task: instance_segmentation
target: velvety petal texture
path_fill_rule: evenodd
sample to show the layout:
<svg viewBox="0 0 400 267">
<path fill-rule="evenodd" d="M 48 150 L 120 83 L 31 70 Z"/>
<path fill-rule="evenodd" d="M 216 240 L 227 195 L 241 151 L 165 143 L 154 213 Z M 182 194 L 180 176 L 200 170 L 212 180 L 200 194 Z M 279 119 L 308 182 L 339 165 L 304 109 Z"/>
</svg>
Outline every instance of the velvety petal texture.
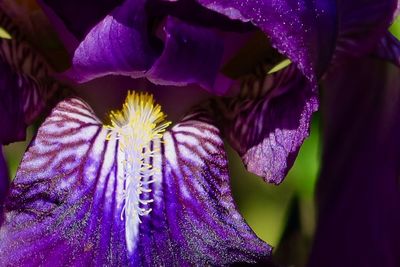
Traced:
<svg viewBox="0 0 400 267">
<path fill-rule="evenodd" d="M 184 86 L 193 83 L 198 84 L 209 91 L 214 91 L 220 95 L 226 88 L 219 89 L 216 83 L 217 75 L 220 67 L 224 49 L 223 39 L 221 34 L 216 28 L 202 27 L 197 24 L 190 24 L 173 17 L 166 17 L 165 21 L 150 27 L 155 19 L 148 10 L 148 1 L 136 1 L 128 0 L 113 9 L 109 8 L 108 13 L 105 17 L 101 17 L 78 42 L 78 47 L 73 49 L 72 68 L 67 72 L 67 76 L 77 81 L 82 82 L 110 74 L 118 74 L 127 75 L 135 78 L 146 77 L 155 84 Z M 62 8 L 65 5 L 50 1 L 44 1 L 45 8 L 49 7 L 60 15 L 63 22 L 68 23 L 71 13 L 65 14 Z M 82 34 L 74 30 L 78 38 Z M 91 23 L 83 23 L 83 27 Z M 68 18 L 62 18 L 64 14 Z"/>
<path fill-rule="evenodd" d="M 400 69 L 378 59 L 362 59 L 346 64 L 340 71 L 329 76 L 326 82 L 323 100 L 324 142 L 322 167 L 317 189 L 318 199 L 318 223 L 309 265 L 311 267 L 334 267 L 338 266 L 349 267 L 371 267 L 375 266 L 390 267 L 400 266 L 400 212 L 399 164 L 400 160 Z"/>
<path fill-rule="evenodd" d="M 336 28 L 336 7 L 333 1 L 319 1 L 315 3 L 308 1 L 289 3 L 282 1 L 275 3 L 260 1 L 253 2 L 233 1 L 137 1 L 127 0 L 117 6 L 104 6 L 100 13 L 96 11 L 90 23 L 83 20 L 83 28 L 90 24 L 94 24 L 82 37 L 82 31 L 72 30 L 78 39 L 78 47 L 73 49 L 72 69 L 67 74 L 74 79 L 81 82 L 109 74 L 120 74 L 135 77 L 147 77 L 156 84 L 184 85 L 195 83 L 216 94 L 223 94 L 227 89 L 216 80 L 221 66 L 221 60 L 231 44 L 224 42 L 226 33 L 235 31 L 242 32 L 246 25 L 252 24 L 262 30 L 271 38 L 273 46 L 292 60 L 309 79 L 315 81 L 318 74 L 323 73 L 329 62 L 334 49 Z M 64 10 L 65 4 L 54 1 L 47 0 L 42 3 L 66 24 L 76 15 Z M 182 10 L 187 10 L 194 16 L 189 16 Z M 101 18 L 98 14 L 108 14 Z M 77 21 L 82 20 L 78 15 Z"/>
<path fill-rule="evenodd" d="M 77 265 L 129 265 L 133 266 L 208 265 L 227 265 L 237 262 L 255 262 L 270 257 L 271 248 L 252 232 L 236 209 L 230 190 L 226 156 L 219 132 L 202 112 L 192 114 L 165 134 L 162 140 L 153 141 L 147 149 L 155 154 L 147 163 L 160 170 L 154 177 L 146 176 L 142 182 L 146 190 L 143 197 L 154 201 L 142 203 L 140 207 L 153 209 L 149 214 L 130 218 L 124 207 L 124 157 L 118 140 L 109 136 L 109 129 L 104 127 L 85 103 L 77 99 L 70 99 L 60 103 L 39 129 L 37 136 L 24 156 L 6 202 L 6 220 L 0 231 L 0 263 L 7 265 L 43 265 L 54 266 Z"/>
<path fill-rule="evenodd" d="M 11 35 L 13 39 L 6 39 L 0 38 L 0 122 L 2 126 L 0 130 L 0 142 L 3 144 L 25 139 L 25 134 L 26 126 L 32 123 L 44 108 L 47 100 L 51 97 L 57 88 L 57 84 L 49 77 L 49 68 L 41 57 L 37 55 L 29 45 L 8 16 L 0 10 L 0 26 L 6 29 Z"/>
<path fill-rule="evenodd" d="M 248 77 L 243 83 L 241 95 L 236 98 L 217 101 L 213 109 L 217 110 L 216 116 L 222 116 L 220 119 L 224 133 L 233 147 L 238 152 L 249 171 L 263 177 L 266 181 L 277 184 L 282 181 L 293 164 L 302 143 L 309 134 L 311 116 L 318 107 L 317 97 L 315 90 L 308 81 L 295 66 L 292 65 L 273 75 L 259 77 L 255 76 Z"/>
<path fill-rule="evenodd" d="M 188 116 L 163 136 L 162 157 L 163 180 L 162 187 L 155 199 L 154 211 L 148 217 L 144 217 L 143 223 L 140 225 L 139 244 L 135 259 L 142 259 L 136 261 L 139 265 L 144 262 L 154 265 L 185 265 L 189 264 L 198 266 L 213 265 L 227 265 L 237 262 L 255 262 L 264 259 L 271 253 L 271 248 L 256 237 L 236 209 L 231 193 L 227 162 L 223 143 L 216 128 L 206 114 L 200 112 Z"/>
<path fill-rule="evenodd" d="M 221 64 L 222 56 L 224 49 L 223 39 L 219 31 L 212 29 L 191 25 L 172 17 L 168 17 L 163 27 L 164 43 L 164 48 L 163 52 L 146 75 L 148 79 L 156 84 L 169 85 L 177 85 L 182 86 L 190 84 L 197 84 L 211 91 L 214 86 L 215 80 Z"/>
<path fill-rule="evenodd" d="M 142 77 L 154 61 L 157 53 L 156 47 L 153 47 L 148 34 L 148 23 L 145 8 L 146 0 L 135 1 L 129 0 L 114 9 L 98 23 L 93 26 L 74 52 L 72 63 L 74 68 L 71 71 L 70 75 L 76 79 L 82 81 L 86 81 L 91 79 L 109 74 L 122 74 L 129 75 L 133 77 Z"/>
<path fill-rule="evenodd" d="M 334 1 L 311 1 L 307 0 L 295 1 L 277 1 L 227 0 L 196 0 L 201 4 L 207 8 L 219 13 L 223 14 L 234 20 L 249 21 L 264 31 L 271 40 L 273 46 L 277 48 L 280 52 L 292 60 L 309 79 L 314 80 L 317 74 L 321 74 L 329 64 L 331 55 L 334 49 L 335 36 L 336 30 L 336 6 Z"/>
</svg>

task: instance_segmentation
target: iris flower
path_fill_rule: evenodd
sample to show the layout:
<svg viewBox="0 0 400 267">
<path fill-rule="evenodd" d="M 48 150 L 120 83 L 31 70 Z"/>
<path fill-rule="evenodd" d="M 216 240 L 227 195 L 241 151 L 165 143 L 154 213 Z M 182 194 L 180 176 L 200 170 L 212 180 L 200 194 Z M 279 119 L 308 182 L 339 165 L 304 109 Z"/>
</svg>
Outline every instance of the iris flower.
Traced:
<svg viewBox="0 0 400 267">
<path fill-rule="evenodd" d="M 127 76 L 140 84 L 164 90 L 179 86 L 183 90 L 194 87 L 218 96 L 190 109 L 185 117 L 170 128 L 165 114 L 152 95 L 142 92 L 129 92 L 121 110 L 111 111 L 107 122 L 102 122 L 86 102 L 78 98 L 65 99 L 55 107 L 42 125 L 26 153 L 6 199 L 5 220 L 0 230 L 0 258 L 5 264 L 58 265 L 226 265 L 242 262 L 254 263 L 269 260 L 272 248 L 255 235 L 238 212 L 231 194 L 223 136 L 236 149 L 248 170 L 262 177 L 268 182 L 280 184 L 293 163 L 303 140 L 308 136 L 311 114 L 318 109 L 317 82 L 330 66 L 340 66 L 344 58 L 370 54 L 381 39 L 391 20 L 396 5 L 396 1 L 337 1 L 210 1 L 206 0 L 190 1 L 58 1 L 42 0 L 41 5 L 57 30 L 71 55 L 71 68 L 63 75 L 77 82 L 86 82 L 109 75 Z M 177 106 L 187 99 L 175 99 Z M 389 55 L 381 51 L 376 56 L 385 57 Z"/>
</svg>

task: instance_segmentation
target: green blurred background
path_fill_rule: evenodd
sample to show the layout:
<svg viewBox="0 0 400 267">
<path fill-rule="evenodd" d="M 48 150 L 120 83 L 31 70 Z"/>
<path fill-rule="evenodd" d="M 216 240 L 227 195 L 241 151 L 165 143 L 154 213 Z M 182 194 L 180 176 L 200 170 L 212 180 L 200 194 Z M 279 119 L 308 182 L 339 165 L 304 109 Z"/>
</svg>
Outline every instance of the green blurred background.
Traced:
<svg viewBox="0 0 400 267">
<path fill-rule="evenodd" d="M 315 225 L 315 219 L 316 215 L 314 199 L 315 187 L 320 164 L 321 144 L 320 116 L 317 112 L 313 118 L 311 134 L 302 147 L 293 167 L 282 184 L 278 186 L 267 184 L 260 178 L 247 172 L 244 168 L 239 157 L 232 149 L 228 147 L 228 151 L 233 193 L 240 211 L 257 235 L 275 248 L 274 253 L 277 261 L 283 264 L 301 266 L 305 264 L 312 241 Z M 9 166 L 10 177 L 14 177 L 23 154 L 34 132 L 34 127 L 29 127 L 27 142 L 20 142 L 2 147 Z M 398 17 L 390 29 L 400 40 L 400 17 Z"/>
</svg>

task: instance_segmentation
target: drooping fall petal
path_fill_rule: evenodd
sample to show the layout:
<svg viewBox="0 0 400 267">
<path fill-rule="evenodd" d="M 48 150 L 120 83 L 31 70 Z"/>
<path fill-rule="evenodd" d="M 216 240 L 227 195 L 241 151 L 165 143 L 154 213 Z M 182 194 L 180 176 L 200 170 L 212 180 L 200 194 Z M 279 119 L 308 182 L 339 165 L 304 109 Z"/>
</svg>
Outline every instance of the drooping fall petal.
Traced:
<svg viewBox="0 0 400 267">
<path fill-rule="evenodd" d="M 219 101 L 214 108 L 219 111 L 215 116 L 222 116 L 220 120 L 226 136 L 235 150 L 239 153 L 249 171 L 263 177 L 266 181 L 277 184 L 281 182 L 293 164 L 302 143 L 309 134 L 311 116 L 318 106 L 317 97 L 315 90 L 303 75 L 292 65 L 280 71 L 273 75 L 269 75 L 263 78 L 257 77 L 249 77 L 244 83 L 241 95 L 236 98 Z"/>
<path fill-rule="evenodd" d="M 124 208 L 127 197 L 124 191 L 124 157 L 118 140 L 110 137 L 110 130 L 102 125 L 87 105 L 78 99 L 70 99 L 60 103 L 39 130 L 36 138 L 26 153 L 12 186 L 6 203 L 6 220 L 0 231 L 0 261 L 4 264 L 48 264 L 54 266 L 77 265 L 168 265 L 172 264 L 193 265 L 222 265 L 238 262 L 253 262 L 269 257 L 272 249 L 255 236 L 236 209 L 230 190 L 226 156 L 219 132 L 201 112 L 188 117 L 165 134 L 163 140 L 150 143 L 148 150 L 155 154 L 144 164 L 150 164 L 161 171 L 147 177 L 141 181 L 145 198 L 154 202 L 143 202 L 139 207 L 153 210 L 149 214 L 130 218 L 132 214 Z"/>
</svg>

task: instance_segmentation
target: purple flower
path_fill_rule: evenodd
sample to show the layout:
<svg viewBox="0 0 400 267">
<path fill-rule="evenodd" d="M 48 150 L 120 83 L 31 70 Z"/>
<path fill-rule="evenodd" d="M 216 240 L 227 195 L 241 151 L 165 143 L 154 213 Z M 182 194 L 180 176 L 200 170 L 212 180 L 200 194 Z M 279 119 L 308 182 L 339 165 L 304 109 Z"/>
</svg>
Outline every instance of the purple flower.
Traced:
<svg viewBox="0 0 400 267">
<path fill-rule="evenodd" d="M 168 130 L 165 115 L 149 94 L 129 93 L 121 111 L 111 112 L 109 123 L 102 123 L 88 104 L 77 98 L 66 99 L 58 104 L 42 125 L 24 157 L 6 201 L 5 221 L 0 231 L 0 258 L 7 264 L 26 264 L 87 265 L 93 263 L 100 265 L 228 265 L 234 263 L 268 261 L 271 254 L 271 247 L 257 238 L 236 209 L 230 190 L 227 163 L 222 136 L 226 138 L 242 158 L 248 170 L 275 184 L 281 183 L 292 164 L 304 139 L 308 136 L 311 115 L 317 108 L 317 82 L 328 70 L 333 71 L 350 57 L 371 56 L 377 45 L 382 47 L 373 55 L 398 60 L 397 53 L 383 36 L 395 9 L 396 1 L 355 1 L 351 3 L 326 1 L 170 1 L 163 0 L 140 1 L 59 1 L 41 0 L 41 5 L 53 22 L 71 55 L 71 68 L 64 74 L 79 83 L 110 75 L 126 76 L 150 87 L 148 80 L 159 90 L 168 90 L 172 87 L 192 88 L 198 87 L 220 97 L 214 97 L 190 110 L 185 117 Z M 13 69 L 13 61 L 6 61 L 4 81 L 16 82 L 14 77 L 27 72 Z M 293 63 L 275 72 L 273 67 L 285 56 Z M 28 97 L 17 95 L 14 101 L 25 101 Z M 4 95 L 12 98 L 17 89 Z M 20 119 L 7 123 L 21 123 Z M 115 79 L 126 81 L 122 76 Z"/>
</svg>

